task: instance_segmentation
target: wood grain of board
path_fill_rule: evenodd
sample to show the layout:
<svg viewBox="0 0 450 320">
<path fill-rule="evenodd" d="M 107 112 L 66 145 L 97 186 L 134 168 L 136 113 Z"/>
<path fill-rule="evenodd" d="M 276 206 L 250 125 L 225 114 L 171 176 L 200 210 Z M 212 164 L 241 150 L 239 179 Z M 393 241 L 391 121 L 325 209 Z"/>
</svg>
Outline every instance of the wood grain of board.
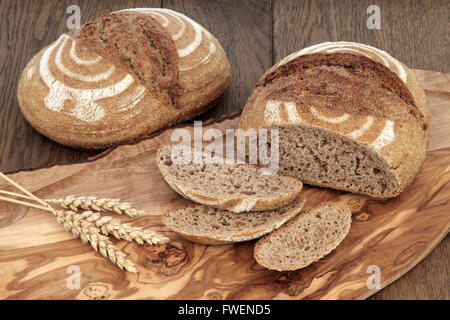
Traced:
<svg viewBox="0 0 450 320">
<path fill-rule="evenodd" d="M 96 154 L 73 150 L 56 144 L 35 132 L 25 121 L 17 106 L 16 92 L 18 78 L 27 61 L 38 51 L 66 31 L 66 7 L 71 4 L 79 5 L 82 13 L 81 18 L 83 23 L 109 11 L 132 7 L 167 7 L 184 12 L 201 23 L 221 41 L 230 60 L 232 68 L 232 80 L 230 88 L 216 107 L 200 119 L 206 119 L 242 109 L 246 99 L 254 84 L 266 68 L 283 56 L 304 46 L 322 41 L 335 40 L 360 41 L 386 50 L 411 67 L 449 73 L 448 0 L 402 0 L 390 1 L 348 0 L 344 1 L 320 0 L 285 0 L 247 1 L 229 0 L 217 2 L 196 0 L 177 1 L 157 0 L 75 0 L 13 0 L 0 2 L 0 84 L 2 91 L 0 98 L 0 169 L 4 172 L 39 166 L 75 162 L 88 159 Z M 448 246 L 450 240 L 448 235 L 441 244 L 415 268 L 391 285 L 371 297 L 378 299 L 393 298 L 450 299 L 448 272 L 450 264 Z M 380 31 L 366 29 L 367 7 L 372 4 L 380 5 L 382 22 Z M 448 96 L 445 92 L 445 79 L 440 87 L 434 81 L 435 98 Z M 432 135 L 437 149 L 445 145 L 446 134 Z M 441 119 L 441 113 L 433 117 L 433 126 L 445 126 L 445 119 Z"/>
<path fill-rule="evenodd" d="M 258 265 L 253 257 L 253 241 L 233 245 L 213 246 L 198 245 L 183 239 L 161 225 L 160 217 L 162 213 L 187 205 L 189 201 L 181 197 L 167 185 L 155 165 L 154 156 L 159 145 L 170 142 L 171 128 L 153 137 L 134 144 L 121 146 L 106 152 L 96 159 L 77 164 L 56 166 L 35 170 L 23 170 L 9 176 L 41 198 L 57 198 L 70 194 L 120 198 L 146 211 L 148 216 L 122 219 L 165 234 L 173 241 L 169 244 L 157 246 L 141 245 L 115 240 L 116 245 L 127 253 L 138 269 L 139 275 L 124 272 L 63 230 L 52 215 L 47 212 L 0 203 L 0 269 L 2 273 L 0 280 L 0 299 L 7 299 L 118 299 L 122 298 L 185 299 L 364 299 L 376 292 L 367 288 L 368 266 L 377 265 L 381 271 L 381 287 L 390 284 L 422 260 L 448 233 L 450 226 L 450 120 L 449 97 L 437 86 L 446 81 L 445 90 L 450 89 L 450 77 L 446 75 L 417 71 L 418 78 L 425 86 L 432 112 L 431 139 L 424 166 L 412 184 L 398 197 L 385 201 L 374 200 L 366 197 L 327 189 L 306 186 L 304 191 L 308 200 L 305 208 L 326 200 L 343 202 L 350 206 L 353 214 L 352 226 L 349 234 L 339 247 L 329 255 L 304 269 L 292 272 L 270 271 Z M 80 291 L 66 288 L 67 268 L 72 265 L 80 266 L 82 276 Z M 222 130 L 235 127 L 238 117 L 203 125 Z M 0 181 L 0 189 L 9 188 L 6 183 Z M 185 129 L 192 130 L 192 125 L 186 125 Z"/>
</svg>

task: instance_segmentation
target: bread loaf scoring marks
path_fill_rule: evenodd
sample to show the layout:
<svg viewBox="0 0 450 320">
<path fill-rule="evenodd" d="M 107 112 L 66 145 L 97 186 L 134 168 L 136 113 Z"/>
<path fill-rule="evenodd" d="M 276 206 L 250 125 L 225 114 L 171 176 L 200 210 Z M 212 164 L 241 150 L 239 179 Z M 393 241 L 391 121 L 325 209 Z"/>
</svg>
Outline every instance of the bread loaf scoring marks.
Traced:
<svg viewBox="0 0 450 320">
<path fill-rule="evenodd" d="M 86 59 L 81 59 L 77 56 L 76 51 L 76 43 L 77 42 L 73 41 L 72 42 L 71 48 L 69 52 L 70 58 L 80 65 L 93 65 L 99 62 L 102 58 L 101 56 L 97 56 L 96 58 L 89 60 L 90 59 L 84 60 Z"/>
<path fill-rule="evenodd" d="M 315 117 L 325 122 L 337 124 L 335 123 L 341 123 L 347 121 L 349 118 L 349 114 L 347 113 L 345 113 L 341 116 L 335 117 L 331 117 L 325 116 L 321 114 L 317 111 L 315 107 L 311 106 L 310 109 L 310 111 L 314 116 Z"/>
<path fill-rule="evenodd" d="M 292 101 L 286 102 L 274 100 L 267 100 L 264 113 L 264 118 L 267 125 L 282 124 L 286 123 L 291 124 L 298 124 L 302 122 L 306 124 L 308 123 L 302 119 L 298 112 L 296 104 Z M 394 121 L 385 119 L 384 122 L 384 127 L 382 131 L 373 142 L 369 143 L 375 150 L 379 150 L 395 141 L 394 125 Z M 343 115 L 335 117 L 330 117 L 322 115 L 315 107 L 311 106 L 309 110 L 312 117 L 324 122 L 332 125 L 346 122 L 347 121 L 352 121 L 350 114 L 344 113 Z M 367 116 L 365 122 L 358 128 L 348 133 L 342 133 L 352 138 L 356 138 L 360 137 L 369 130 L 374 123 L 375 119 L 371 116 Z M 287 119 L 283 119 L 281 111 L 281 107 L 282 105 L 287 116 Z"/>
<path fill-rule="evenodd" d="M 57 50 L 55 59 L 55 63 L 59 70 L 68 76 L 75 79 L 86 82 L 97 82 L 108 79 L 112 74 L 115 70 L 115 66 L 111 66 L 108 70 L 104 72 L 99 74 L 89 75 L 80 74 L 66 68 L 63 61 L 62 57 L 62 53 L 64 49 L 69 38 L 70 37 L 66 37 L 62 38 L 62 42 L 60 46 L 59 46 Z M 72 44 L 70 52 L 72 53 L 75 45 L 75 41 L 72 41 Z M 90 62 L 88 59 L 87 63 L 88 65 L 92 63 L 92 59 Z M 77 60 L 83 61 L 81 58 Z M 72 54 L 69 55 L 72 57 Z"/>
<path fill-rule="evenodd" d="M 349 136 L 353 138 L 357 138 L 361 136 L 372 126 L 374 119 L 372 116 L 367 116 L 366 121 L 361 127 L 349 133 Z"/>
<path fill-rule="evenodd" d="M 209 32 L 196 22 L 191 19 L 190 18 L 179 13 L 168 9 L 146 8 L 138 8 L 134 9 L 125 9 L 129 11 L 137 11 L 143 13 L 149 14 L 159 22 L 162 26 L 168 30 L 176 45 L 178 54 L 180 58 L 187 57 L 196 51 L 204 40 L 208 40 L 208 46 L 209 52 L 199 61 L 190 61 L 192 59 L 180 60 L 179 68 L 180 72 L 185 72 L 193 69 L 209 61 L 216 54 L 216 46 L 212 40 L 212 36 Z M 192 42 L 181 48 L 181 39 L 186 36 L 190 28 L 194 33 Z M 180 27 L 175 31 L 168 28 L 170 24 L 174 24 Z"/>
<path fill-rule="evenodd" d="M 325 42 L 305 48 L 286 57 L 277 64 L 278 67 L 287 63 L 300 56 L 305 54 L 318 53 L 350 52 L 361 54 L 382 64 L 394 71 L 405 84 L 407 81 L 407 76 L 406 71 L 400 62 L 391 56 L 386 52 L 376 48 L 363 44 L 341 41 L 343 42 Z"/>
<path fill-rule="evenodd" d="M 186 25 L 182 19 L 176 15 L 170 13 L 169 11 L 165 12 L 166 15 L 162 14 L 162 13 L 155 11 L 158 9 L 148 9 L 148 11 L 153 17 L 157 19 L 159 18 L 162 20 L 161 25 L 166 28 L 169 26 L 170 22 L 168 18 L 165 16 L 167 15 L 171 16 L 176 19 L 178 23 L 180 26 L 180 28 L 178 32 L 174 34 L 171 34 L 173 40 L 175 41 L 181 38 L 184 34 L 186 29 Z M 147 10 L 143 9 L 143 12 L 147 11 Z M 160 9 L 161 11 L 165 9 Z"/>
<path fill-rule="evenodd" d="M 375 150 L 379 150 L 391 143 L 394 139 L 395 138 L 394 129 L 394 122 L 390 120 L 386 120 L 385 127 L 384 127 L 382 132 L 381 133 L 371 145 Z"/>
<path fill-rule="evenodd" d="M 283 102 L 279 101 L 276 101 L 270 100 L 266 102 L 266 106 L 264 114 L 264 118 L 266 123 L 269 124 L 273 124 L 281 122 L 280 109 L 280 104 Z"/>
<path fill-rule="evenodd" d="M 75 79 L 81 82 L 94 83 L 108 79 L 117 70 L 113 65 L 104 73 L 89 75 L 80 74 L 70 70 L 63 65 L 63 53 L 67 43 L 70 42 L 71 47 L 68 55 L 64 55 L 64 57 L 70 57 L 77 65 L 93 65 L 97 63 L 101 63 L 103 59 L 99 56 L 90 60 L 86 60 L 79 58 L 76 54 L 76 41 L 63 33 L 57 41 L 46 49 L 41 58 L 39 66 L 40 76 L 49 89 L 48 95 L 44 98 L 44 105 L 50 110 L 57 112 L 61 112 L 64 106 L 66 100 L 74 101 L 75 105 L 73 109 L 65 113 L 88 123 L 95 123 L 99 121 L 104 117 L 106 112 L 104 108 L 97 103 L 98 100 L 117 96 L 129 88 L 136 81 L 130 74 L 126 74 L 121 80 L 111 85 L 105 87 L 89 89 L 80 89 L 67 86 L 53 75 L 49 64 L 53 63 L 59 71 L 70 78 Z M 119 110 L 131 109 L 137 105 L 143 97 L 145 93 L 145 89 L 142 85 L 138 84 L 132 94 L 128 95 L 126 101 L 119 106 Z M 55 59 L 51 63 L 50 59 L 56 49 Z"/>
<path fill-rule="evenodd" d="M 293 123 L 301 122 L 302 121 L 297 111 L 297 109 L 295 103 L 291 102 L 285 102 L 284 104 L 286 109 L 289 121 Z"/>
<path fill-rule="evenodd" d="M 365 120 L 364 117 L 344 112 L 336 116 L 336 109 L 331 115 L 321 113 L 321 108 L 306 104 L 298 109 L 294 101 L 280 101 L 274 96 L 275 100 L 267 100 L 264 111 L 264 117 L 266 124 L 270 125 L 277 124 L 298 124 L 303 121 L 306 124 L 314 123 L 315 119 L 321 121 L 323 127 L 338 131 L 343 134 L 354 139 L 360 138 L 365 134 L 371 132 L 371 127 L 378 131 L 382 128 L 378 136 L 370 141 L 365 140 L 374 150 L 379 150 L 390 144 L 395 140 L 394 121 L 386 119 L 389 115 L 382 116 L 366 115 Z M 406 85 L 407 79 L 406 71 L 402 64 L 387 53 L 381 50 L 362 44 L 347 42 L 328 42 L 311 46 L 290 55 L 280 61 L 275 67 L 278 68 L 301 56 L 310 54 L 353 53 L 359 54 L 377 62 L 392 70 Z M 335 126 L 338 124 L 351 123 L 347 121 L 353 122 L 350 126 Z M 350 127 L 353 129 L 349 132 L 345 129 Z M 359 121 L 363 121 L 355 130 Z M 269 77 L 267 81 L 274 81 Z M 355 122 L 356 119 L 360 120 Z"/>
</svg>

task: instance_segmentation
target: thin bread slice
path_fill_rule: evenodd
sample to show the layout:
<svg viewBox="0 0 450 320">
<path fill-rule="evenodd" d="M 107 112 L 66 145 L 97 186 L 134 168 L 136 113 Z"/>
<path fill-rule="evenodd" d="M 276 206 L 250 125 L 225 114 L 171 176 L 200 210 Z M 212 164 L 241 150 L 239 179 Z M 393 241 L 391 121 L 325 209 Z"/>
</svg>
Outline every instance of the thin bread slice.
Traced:
<svg viewBox="0 0 450 320">
<path fill-rule="evenodd" d="M 331 252 L 342 242 L 350 230 L 351 220 L 351 211 L 346 205 L 330 202 L 326 202 L 316 206 L 309 210 L 302 213 L 279 229 L 259 240 L 256 244 L 254 250 L 254 257 L 259 264 L 271 270 L 286 271 L 295 270 L 306 267 L 312 263 L 317 261 Z"/>
<path fill-rule="evenodd" d="M 207 163 L 197 164 L 193 161 L 185 162 L 178 159 L 172 145 L 167 145 L 160 148 L 157 153 L 156 160 L 157 165 L 167 183 L 176 191 L 183 196 L 197 203 L 238 213 L 252 211 L 263 211 L 277 209 L 290 203 L 300 194 L 303 185 L 301 181 L 296 178 L 276 174 L 268 175 L 263 175 L 258 167 L 246 164 Z M 194 151 L 190 149 L 192 156 Z"/>
<path fill-rule="evenodd" d="M 176 232 L 186 239 L 197 243 L 215 245 L 228 244 L 238 242 L 247 241 L 258 238 L 278 228 L 298 214 L 299 214 L 305 203 L 306 199 L 302 194 L 290 204 L 284 207 L 278 209 L 258 212 L 238 213 L 231 212 L 200 205 L 191 206 L 167 213 L 162 218 L 163 223 L 171 230 Z"/>
</svg>

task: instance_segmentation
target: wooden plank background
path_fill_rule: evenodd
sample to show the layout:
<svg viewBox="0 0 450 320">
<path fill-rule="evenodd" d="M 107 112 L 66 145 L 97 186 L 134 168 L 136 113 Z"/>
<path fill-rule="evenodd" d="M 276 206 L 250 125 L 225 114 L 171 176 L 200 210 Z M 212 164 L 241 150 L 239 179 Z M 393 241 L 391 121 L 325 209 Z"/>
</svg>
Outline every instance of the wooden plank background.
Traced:
<svg viewBox="0 0 450 320">
<path fill-rule="evenodd" d="M 256 0 L 252 1 L 238 0 L 215 1 L 195 0 L 146 0 L 12 0 L 0 2 L 0 171 L 5 172 L 25 168 L 78 161 L 96 155 L 92 152 L 82 152 L 63 147 L 38 134 L 24 119 L 18 108 L 16 94 L 18 80 L 21 72 L 31 57 L 66 31 L 67 7 L 73 4 L 80 5 L 82 23 L 112 11 L 132 7 L 164 7 L 180 11 L 202 24 L 218 38 L 228 55 L 232 68 L 232 79 L 229 89 L 215 108 L 203 115 L 202 120 L 241 110 L 255 83 L 265 70 L 281 58 L 294 51 L 317 42 L 344 40 L 366 43 L 387 51 L 410 67 L 449 73 L 449 0 L 398 0 L 394 1 L 352 0 L 333 1 L 329 0 Z M 449 299 L 449 237 L 447 236 L 436 249 L 417 266 L 400 279 L 371 297 L 371 299 Z M 366 27 L 367 6 L 377 4 L 381 9 L 381 30 L 371 30 Z"/>
</svg>

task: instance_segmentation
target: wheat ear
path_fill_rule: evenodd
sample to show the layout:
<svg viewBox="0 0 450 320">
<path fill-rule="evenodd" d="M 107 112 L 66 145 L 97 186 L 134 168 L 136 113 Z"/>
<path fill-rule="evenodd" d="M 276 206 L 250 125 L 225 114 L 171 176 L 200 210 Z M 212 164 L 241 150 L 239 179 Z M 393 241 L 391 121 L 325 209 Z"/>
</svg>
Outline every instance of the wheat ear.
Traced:
<svg viewBox="0 0 450 320">
<path fill-rule="evenodd" d="M 117 265 L 122 270 L 124 269 L 133 273 L 137 273 L 137 270 L 133 262 L 127 259 L 127 255 L 122 251 L 116 247 L 114 245 L 107 236 L 100 234 L 101 230 L 92 222 L 88 220 L 92 213 L 93 212 L 86 212 L 82 214 L 79 214 L 73 211 L 56 211 L 55 209 L 54 213 L 57 217 L 57 221 L 62 224 L 65 230 L 71 233 L 76 237 L 81 239 L 83 243 L 89 243 L 95 250 L 100 252 L 105 258 L 107 258 Z"/>
<path fill-rule="evenodd" d="M 102 234 L 107 235 L 111 234 L 118 239 L 122 239 L 128 241 L 135 241 L 142 245 L 145 242 L 151 245 L 157 245 L 166 243 L 170 241 L 167 237 L 163 236 L 152 231 L 143 229 L 140 227 L 136 227 L 132 226 L 128 223 L 123 223 L 118 219 L 116 219 L 110 216 L 101 216 L 100 213 L 88 211 L 86 211 L 81 214 L 85 220 L 94 224 L 99 229 Z"/>
<path fill-rule="evenodd" d="M 118 214 L 125 214 L 131 217 L 145 215 L 145 211 L 133 209 L 130 204 L 125 202 L 120 202 L 120 199 L 100 198 L 99 199 L 93 196 L 83 197 L 85 196 L 76 197 L 71 195 L 64 198 L 58 199 L 47 199 L 47 203 L 55 204 L 59 205 L 64 208 L 69 209 L 73 211 L 84 210 L 91 210 L 100 212 L 105 211 L 114 212 Z"/>
<path fill-rule="evenodd" d="M 86 212 L 81 215 L 74 211 L 57 211 L 46 201 L 39 198 L 1 172 L 0 177 L 16 188 L 24 193 L 24 195 L 8 191 L 0 190 L 2 195 L 3 194 L 37 202 L 41 205 L 6 197 L 1 197 L 1 200 L 15 203 L 48 211 L 57 217 L 57 221 L 62 224 L 66 231 L 72 232 L 74 236 L 81 239 L 83 243 L 89 243 L 95 250 L 100 252 L 104 257 L 110 260 L 114 263 L 122 270 L 124 269 L 130 272 L 138 273 L 134 263 L 127 259 L 127 255 L 113 244 L 107 236 L 101 234 L 102 230 L 94 224 L 93 212 Z M 114 212 L 120 213 L 125 212 L 126 214 L 134 216 L 144 212 L 129 208 L 129 204 L 119 204 L 118 208 L 111 207 Z M 150 234 L 142 231 L 141 239 L 135 235 L 129 235 L 130 240 L 133 236 L 136 241 L 164 241 L 168 238 L 163 237 L 159 238 L 150 239 Z M 120 221 L 111 224 L 115 226 L 120 226 Z M 102 207 L 107 211 L 108 205 Z M 111 229 L 117 228 L 121 231 L 120 227 L 115 227 Z M 117 235 L 122 234 L 116 230 Z M 137 231 L 134 228 L 129 230 Z"/>
</svg>

